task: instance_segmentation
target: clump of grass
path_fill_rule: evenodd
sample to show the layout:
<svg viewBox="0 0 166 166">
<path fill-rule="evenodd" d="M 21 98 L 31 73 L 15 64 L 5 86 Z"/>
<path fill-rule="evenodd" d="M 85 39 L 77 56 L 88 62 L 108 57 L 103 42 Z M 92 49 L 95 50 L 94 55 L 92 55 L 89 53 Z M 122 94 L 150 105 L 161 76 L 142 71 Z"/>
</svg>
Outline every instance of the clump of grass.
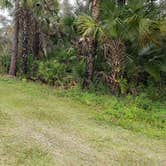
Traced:
<svg viewBox="0 0 166 166">
<path fill-rule="evenodd" d="M 23 112 L 24 116 L 28 117 L 29 118 L 36 119 L 43 122 L 53 124 L 64 124 L 64 122 L 66 122 L 68 120 L 66 116 L 64 115 L 66 114 L 63 114 L 57 111 L 53 111 L 50 109 L 51 110 L 47 109 L 48 110 L 44 109 L 37 109 L 33 111 L 29 110 L 27 110 Z"/>
<path fill-rule="evenodd" d="M 51 166 L 56 164 L 54 162 L 50 155 L 39 148 L 37 147 L 30 147 L 32 148 L 25 149 L 20 153 L 17 159 L 16 164 L 21 165 L 26 165 L 37 166 L 35 165 L 42 166 L 46 165 Z"/>
<path fill-rule="evenodd" d="M 3 126 L 8 126 L 12 124 L 13 125 L 14 125 L 12 121 L 11 123 L 11 117 L 5 112 L 1 110 L 3 108 L 0 107 L 0 127 Z"/>
<path fill-rule="evenodd" d="M 10 159 L 10 164 L 8 160 L 4 160 L 4 165 L 11 165 L 16 166 L 20 165 L 29 166 L 43 166 L 45 165 L 50 166 L 55 165 L 54 161 L 51 155 L 48 153 L 44 151 L 39 147 L 36 145 L 32 145 L 30 146 L 26 144 L 7 144 L 4 149 L 4 154 L 8 153 L 7 154 L 7 155 Z"/>
</svg>

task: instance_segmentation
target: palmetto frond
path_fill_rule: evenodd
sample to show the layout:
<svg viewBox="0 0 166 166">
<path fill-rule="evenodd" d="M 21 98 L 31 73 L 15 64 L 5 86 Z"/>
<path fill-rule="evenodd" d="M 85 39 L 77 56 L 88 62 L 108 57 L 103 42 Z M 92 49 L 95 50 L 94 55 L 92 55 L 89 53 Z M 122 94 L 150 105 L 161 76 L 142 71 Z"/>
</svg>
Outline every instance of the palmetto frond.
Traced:
<svg viewBox="0 0 166 166">
<path fill-rule="evenodd" d="M 92 36 L 94 38 L 98 38 L 98 39 L 102 37 L 103 33 L 104 33 L 103 30 L 102 26 L 98 23 L 90 16 L 86 15 L 83 15 L 81 16 L 77 19 L 76 24 L 77 25 L 79 34 L 83 36 L 83 37 Z"/>
<path fill-rule="evenodd" d="M 138 26 L 139 30 L 138 28 L 139 34 L 139 42 L 141 46 L 145 46 L 149 43 L 154 42 L 152 43 L 158 44 L 157 39 L 156 40 L 155 35 L 156 31 L 160 30 L 158 28 L 158 23 L 154 21 L 147 18 L 143 18 L 139 20 L 139 28 Z"/>
</svg>

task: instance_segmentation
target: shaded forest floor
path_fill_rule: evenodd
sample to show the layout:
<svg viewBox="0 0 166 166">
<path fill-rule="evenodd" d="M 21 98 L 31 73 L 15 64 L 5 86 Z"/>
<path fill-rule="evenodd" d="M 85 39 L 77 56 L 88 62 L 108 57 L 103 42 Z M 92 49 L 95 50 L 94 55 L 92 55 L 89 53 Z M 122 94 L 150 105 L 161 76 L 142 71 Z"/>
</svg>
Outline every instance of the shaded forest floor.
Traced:
<svg viewBox="0 0 166 166">
<path fill-rule="evenodd" d="M 166 165 L 166 140 L 155 137 L 149 137 L 141 133 L 134 132 L 123 128 L 98 121 L 94 117 L 98 109 L 90 105 L 81 103 L 66 97 L 59 97 L 53 93 L 53 89 L 46 86 L 33 83 L 28 83 L 24 81 L 20 81 L 4 78 L 0 78 L 0 165 L 5 166 L 9 165 L 16 166 L 22 165 L 39 166 L 55 166 L 53 165 L 62 166 L 83 166 L 90 166 L 131 165 L 143 165 L 147 166 L 160 165 Z"/>
</svg>

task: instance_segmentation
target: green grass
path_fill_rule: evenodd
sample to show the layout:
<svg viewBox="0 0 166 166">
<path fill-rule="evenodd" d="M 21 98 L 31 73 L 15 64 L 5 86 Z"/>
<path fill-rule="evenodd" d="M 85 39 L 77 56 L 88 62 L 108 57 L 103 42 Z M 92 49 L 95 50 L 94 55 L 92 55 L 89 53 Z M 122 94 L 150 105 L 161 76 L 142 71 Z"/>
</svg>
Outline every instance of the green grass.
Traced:
<svg viewBox="0 0 166 166">
<path fill-rule="evenodd" d="M 93 93 L 82 92 L 78 89 L 66 90 L 56 90 L 45 85 L 12 79 L 1 77 L 0 80 L 0 165 L 5 166 L 11 165 L 12 166 L 38 166 L 70 165 L 74 166 L 83 165 L 100 165 L 104 166 L 111 165 L 133 165 L 144 165 L 146 166 L 165 165 L 166 158 L 165 126 L 165 106 L 162 101 L 158 101 L 154 102 L 144 96 L 133 98 L 131 96 L 120 98 L 104 95 L 97 95 Z M 142 106 L 142 100 L 144 103 Z M 152 103 L 150 105 L 146 103 Z"/>
<path fill-rule="evenodd" d="M 19 143 L 8 142 L 8 144 L 4 145 L 3 150 L 3 155 L 5 154 L 10 159 L 2 161 L 1 165 L 8 165 L 17 166 L 21 165 L 28 166 L 34 166 L 32 165 L 43 166 L 47 165 L 50 166 L 55 165 L 55 163 L 51 157 L 48 153 L 43 151 L 40 147 L 36 147 L 38 146 L 31 144 L 33 145 L 27 145 L 24 143 L 20 144 L 22 143 L 17 144 Z"/>
<path fill-rule="evenodd" d="M 98 95 L 94 93 L 83 92 L 78 88 L 77 88 L 69 90 L 59 91 L 59 96 L 71 98 L 76 101 L 89 106 L 95 107 L 97 111 L 94 113 L 94 117 L 97 121 L 106 122 L 111 125 L 117 125 L 127 129 L 145 134 L 148 136 L 161 138 L 166 139 L 166 104 L 164 98 L 163 100 L 153 101 L 147 94 L 143 93 L 136 97 L 131 97 L 133 96 L 129 95 L 126 97 L 119 97 L 104 95 Z"/>
</svg>

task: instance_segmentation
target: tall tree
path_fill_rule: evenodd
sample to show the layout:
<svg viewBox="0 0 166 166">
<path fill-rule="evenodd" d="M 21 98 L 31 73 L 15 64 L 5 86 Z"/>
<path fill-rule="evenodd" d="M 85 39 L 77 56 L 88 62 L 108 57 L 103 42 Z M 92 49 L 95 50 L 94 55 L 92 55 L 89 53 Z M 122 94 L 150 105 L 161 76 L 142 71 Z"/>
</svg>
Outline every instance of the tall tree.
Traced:
<svg viewBox="0 0 166 166">
<path fill-rule="evenodd" d="M 30 18 L 30 12 L 28 8 L 26 6 L 23 10 L 23 17 L 24 17 L 23 21 L 23 25 L 22 40 L 22 70 L 23 74 L 27 74 L 27 60 L 29 52 L 29 34 Z"/>
<path fill-rule="evenodd" d="M 87 56 L 86 54 L 86 62 L 85 75 L 83 83 L 83 88 L 85 88 L 89 89 L 89 87 L 93 77 L 94 65 L 94 61 L 97 51 L 97 39 L 94 37 L 90 36 L 88 40 L 85 41 L 88 42 L 89 47 L 89 51 Z M 100 12 L 100 0 L 92 0 L 91 3 L 91 12 L 93 19 L 97 22 L 99 20 Z"/>
<path fill-rule="evenodd" d="M 16 66 L 18 54 L 19 37 L 19 13 L 18 15 L 19 7 L 19 0 L 15 0 L 15 5 L 14 20 L 14 32 L 13 47 L 13 51 L 12 53 L 10 66 L 9 75 L 14 76 L 16 75 Z"/>
<path fill-rule="evenodd" d="M 28 55 L 33 52 L 34 54 L 38 56 L 40 44 L 41 44 L 39 40 L 41 39 L 40 36 L 40 30 L 44 29 L 46 23 L 48 28 L 52 22 L 51 20 L 55 19 L 57 14 L 58 8 L 58 4 L 57 0 L 40 0 L 42 1 L 34 0 L 22 0 L 22 14 L 23 18 L 22 39 L 22 71 L 24 75 L 26 75 L 28 70 Z M 32 32 L 33 26 L 34 25 L 35 32 Z M 33 36 L 33 41 L 31 44 L 31 38 Z M 33 47 L 32 45 L 33 43 Z"/>
</svg>

